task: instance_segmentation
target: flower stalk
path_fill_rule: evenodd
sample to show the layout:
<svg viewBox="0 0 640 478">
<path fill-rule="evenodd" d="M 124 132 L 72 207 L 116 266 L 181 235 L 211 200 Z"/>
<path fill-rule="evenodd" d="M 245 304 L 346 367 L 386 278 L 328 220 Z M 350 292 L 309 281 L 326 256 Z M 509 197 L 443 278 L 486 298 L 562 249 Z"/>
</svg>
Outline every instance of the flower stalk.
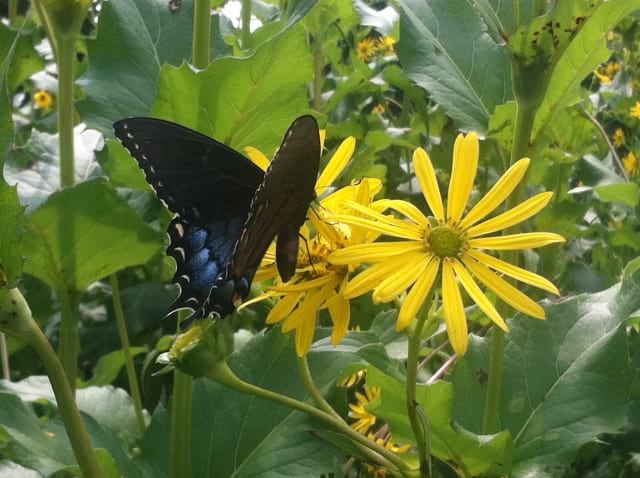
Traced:
<svg viewBox="0 0 640 478">
<path fill-rule="evenodd" d="M 24 341 L 35 350 L 43 364 L 52 386 L 60 415 L 62 419 L 75 456 L 83 476 L 100 478 L 105 476 L 99 466 L 91 445 L 91 440 L 87 433 L 76 405 L 74 394 L 61 363 L 47 339 L 31 316 L 31 311 L 26 301 L 17 288 L 11 289 L 0 289 L 0 331 Z"/>
<path fill-rule="evenodd" d="M 194 29 L 192 45 L 192 63 L 194 67 L 201 70 L 206 69 L 209 63 L 210 58 L 211 18 L 211 4 L 210 0 L 195 0 L 194 9 Z"/>
<path fill-rule="evenodd" d="M 315 384 L 312 377 L 306 355 L 302 356 L 303 357 L 298 356 L 297 359 L 300 375 L 305 387 L 316 404 L 317 407 L 336 418 L 342 420 L 340 416 L 324 398 L 322 394 Z"/>
<path fill-rule="evenodd" d="M 251 48 L 251 33 L 250 26 L 251 16 L 252 0 L 242 0 L 241 7 L 241 41 L 242 49 L 246 51 Z"/>
</svg>

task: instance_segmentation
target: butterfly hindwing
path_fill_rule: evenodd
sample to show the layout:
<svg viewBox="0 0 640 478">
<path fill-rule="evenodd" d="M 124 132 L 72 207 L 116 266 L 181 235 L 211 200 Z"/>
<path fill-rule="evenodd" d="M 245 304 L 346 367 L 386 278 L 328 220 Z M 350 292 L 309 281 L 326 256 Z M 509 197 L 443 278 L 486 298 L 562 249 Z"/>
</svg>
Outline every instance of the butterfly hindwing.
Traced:
<svg viewBox="0 0 640 478">
<path fill-rule="evenodd" d="M 176 260 L 176 272 L 172 281 L 180 287 L 180 294 L 171 306 L 168 313 L 185 308 L 193 309 L 194 313 L 187 319 L 187 323 L 210 313 L 211 292 L 224 283 L 228 265 L 244 226 L 256 190 L 263 180 L 264 173 L 248 159 L 225 145 L 195 131 L 173 123 L 151 118 L 129 118 L 114 123 L 115 133 L 143 170 L 148 181 L 158 196 L 175 215 L 168 228 L 170 242 L 166 253 Z"/>
<path fill-rule="evenodd" d="M 283 138 L 282 143 L 253 199 L 248 219 L 230 265 L 228 279 L 234 281 L 237 294 L 244 298 L 263 257 L 274 237 L 278 235 L 276 255 L 279 272 L 284 281 L 290 279 L 296 269 L 299 238 L 299 230 L 305 221 L 309 204 L 315 197 L 315 184 L 319 167 L 321 147 L 317 121 L 311 116 L 301 116 L 294 121 Z"/>
</svg>

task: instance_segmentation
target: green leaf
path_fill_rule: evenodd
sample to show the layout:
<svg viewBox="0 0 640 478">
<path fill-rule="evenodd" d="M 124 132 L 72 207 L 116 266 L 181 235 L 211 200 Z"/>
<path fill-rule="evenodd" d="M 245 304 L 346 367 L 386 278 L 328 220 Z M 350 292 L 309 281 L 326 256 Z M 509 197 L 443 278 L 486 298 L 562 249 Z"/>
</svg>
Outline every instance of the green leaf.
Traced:
<svg viewBox="0 0 640 478">
<path fill-rule="evenodd" d="M 113 140 L 107 140 L 105 148 L 96 154 L 98 160 L 114 185 L 121 187 L 125 187 L 147 191 L 151 189 L 145 178 L 144 174 L 133 158 L 119 141 Z"/>
<path fill-rule="evenodd" d="M 511 450 L 511 439 L 508 431 L 493 435 L 476 435 L 464 429 L 453 421 L 454 390 L 451 384 L 439 381 L 431 385 L 418 385 L 416 398 L 428 418 L 430 429 L 431 453 L 443 460 L 452 461 L 466 470 L 469 477 L 485 473 L 502 474 L 508 472 Z M 400 444 L 411 443 L 415 440 L 406 412 L 405 384 L 383 373 L 374 368 L 369 368 L 367 372 L 367 385 L 381 387 L 380 401 L 366 409 L 389 424 L 393 441 Z"/>
<path fill-rule="evenodd" d="M 427 2 L 420 0 L 398 0 L 401 16 L 401 38 L 396 47 L 397 54 L 407 76 L 426 90 L 436 102 L 444 108 L 448 115 L 456 121 L 458 128 L 475 130 L 481 132 L 486 131 L 490 114 L 497 106 L 511 99 L 511 73 L 506 50 L 498 45 L 487 33 L 485 24 L 478 11 L 467 0 L 439 0 Z"/>
<path fill-rule="evenodd" d="M 79 387 L 100 386 L 111 384 L 117 377 L 121 370 L 125 365 L 125 358 L 123 350 L 117 350 L 100 357 L 94 371 L 93 377 L 88 381 L 79 383 Z M 133 357 L 146 352 L 146 348 L 142 347 L 131 347 L 130 352 Z"/>
<path fill-rule="evenodd" d="M 205 379 L 194 381 L 192 470 L 194 476 L 206 476 L 246 478 L 258 476 L 268 478 L 287 476 L 316 476 L 333 471 L 333 458 L 343 460 L 345 454 L 314 435 L 312 430 L 327 429 L 326 424 L 312 421 L 305 415 L 270 401 L 237 392 Z M 278 326 L 265 335 L 254 338 L 239 352 L 230 356 L 229 365 L 245 381 L 304 401 L 307 394 L 298 374 L 292 336 L 282 334 Z M 314 354 L 310 359 L 311 372 L 318 387 L 325 390 L 331 386 L 347 363 L 359 360 L 355 356 L 347 354 Z M 151 429 L 158 427 L 154 435 L 165 433 L 167 416 L 155 414 L 145 440 L 157 446 L 167 446 L 166 442 L 152 441 Z M 156 457 L 146 464 L 153 469 L 159 469 L 154 460 L 166 460 L 163 450 L 150 450 L 143 445 L 143 455 Z"/>
<path fill-rule="evenodd" d="M 44 61 L 37 53 L 33 45 L 33 37 L 31 32 L 21 31 L 13 31 L 3 23 L 0 23 L 0 57 L 9 61 L 6 82 L 6 87 L 9 93 L 15 92 L 17 88 L 33 74 L 44 68 Z"/>
<path fill-rule="evenodd" d="M 28 259 L 25 264 L 25 270 L 55 288 L 65 287 L 83 292 L 91 283 L 128 266 L 145 263 L 155 254 L 159 252 L 163 242 L 163 235 L 147 226 L 139 217 L 116 193 L 103 179 L 96 179 L 55 193 L 27 219 L 29 231 L 25 238 L 25 249 Z"/>
<path fill-rule="evenodd" d="M 104 134 L 112 136 L 112 121 L 129 116 L 149 115 L 154 98 L 161 65 L 167 63 L 177 65 L 190 58 L 193 25 L 193 1 L 184 1 L 179 9 L 172 11 L 168 2 L 159 0 L 113 0 L 102 4 L 97 40 L 87 42 L 90 64 L 86 74 L 79 80 L 88 98 L 77 103 L 77 108 L 86 124 L 91 128 L 97 129 Z"/>
<path fill-rule="evenodd" d="M 476 6 L 483 16 L 488 25 L 491 25 L 497 33 L 498 30 L 504 32 L 508 37 L 521 25 L 529 23 L 533 18 L 542 12 L 535 13 L 536 3 L 541 3 L 534 0 L 520 0 L 517 2 L 504 2 L 500 0 L 478 0 Z"/>
<path fill-rule="evenodd" d="M 615 183 L 607 185 L 597 186 L 593 188 L 598 194 L 601 200 L 607 202 L 613 202 L 620 203 L 633 208 L 639 204 L 640 200 L 640 191 L 638 185 L 634 183 Z"/>
<path fill-rule="evenodd" d="M 579 448 L 602 433 L 617 433 L 627 422 L 631 399 L 630 392 L 638 373 L 629 367 L 629 351 L 624 322 L 640 305 L 640 272 L 636 271 L 621 283 L 603 292 L 569 297 L 560 302 L 545 305 L 547 320 L 541 321 L 519 316 L 510 321 L 505 354 L 502 400 L 500 407 L 500 424 L 514 436 L 515 449 L 513 477 L 540 476 L 559 477 L 574 459 Z M 458 399 L 455 418 L 468 428 L 477 432 L 481 427 L 485 393 L 489 340 L 475 337 L 471 342 L 468 353 L 456 365 L 451 379 Z M 476 397 L 471 402 L 465 397 Z"/>
<path fill-rule="evenodd" d="M 580 99 L 579 89 L 581 81 L 596 68 L 599 64 L 608 59 L 611 53 L 606 44 L 606 34 L 623 18 L 633 11 L 640 8 L 640 0 L 611 0 L 599 5 L 590 17 L 586 19 L 582 27 L 560 58 L 553 71 L 545 97 L 536 117 L 532 143 L 537 143 L 553 122 L 556 114 L 563 108 L 576 102 Z"/>
<path fill-rule="evenodd" d="M 306 35 L 302 26 L 297 26 L 259 47 L 255 54 L 247 58 L 223 58 L 211 64 L 206 70 L 196 73 L 188 64 L 177 68 L 170 66 L 163 67 L 159 84 L 157 99 L 153 109 L 154 115 L 174 121 L 213 137 L 238 150 L 250 145 L 260 149 L 269 157 L 280 143 L 282 136 L 293 119 L 308 111 L 306 83 L 311 79 L 311 57 L 306 46 Z"/>
<path fill-rule="evenodd" d="M 4 53 L 4 59 L 0 71 L 0 287 L 15 287 L 17 280 L 22 273 L 23 261 L 22 246 L 23 224 L 23 209 L 19 202 L 16 186 L 11 187 L 5 181 L 3 174 L 3 166 L 13 143 L 13 135 L 12 110 L 9 91 L 9 80 L 10 66 L 20 43 L 19 35 L 16 35 L 12 38 L 5 38 L 6 43 L 0 40 L 1 50 L 6 44 L 7 50 L 0 54 Z"/>
</svg>

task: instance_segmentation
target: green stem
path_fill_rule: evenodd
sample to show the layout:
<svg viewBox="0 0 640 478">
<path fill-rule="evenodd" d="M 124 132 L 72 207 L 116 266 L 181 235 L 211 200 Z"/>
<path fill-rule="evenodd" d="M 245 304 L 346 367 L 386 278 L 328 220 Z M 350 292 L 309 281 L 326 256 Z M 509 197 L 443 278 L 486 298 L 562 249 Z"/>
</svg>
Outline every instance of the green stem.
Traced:
<svg viewBox="0 0 640 478">
<path fill-rule="evenodd" d="M 324 81 L 324 75 L 323 77 L 325 63 L 322 48 L 324 40 L 322 32 L 318 31 L 313 34 L 313 43 L 314 47 L 313 51 L 314 57 L 314 67 L 313 90 L 313 107 L 315 111 L 320 111 L 322 107 L 322 92 Z"/>
<path fill-rule="evenodd" d="M 342 418 L 331 406 L 324 398 L 322 394 L 315 384 L 312 377 L 306 355 L 305 356 L 297 358 L 298 365 L 301 378 L 305 387 L 318 407 L 322 410 L 338 419 L 342 420 Z"/>
<path fill-rule="evenodd" d="M 504 357 L 505 337 L 504 333 L 500 328 L 492 327 L 487 389 L 482 430 L 484 434 L 490 434 L 497 433 L 500 429 L 498 413 L 502 388 Z M 512 165 L 522 157 L 526 157 L 529 151 L 529 140 L 533 127 L 538 104 L 518 103 L 515 124 L 513 147 L 511 154 L 510 164 Z M 506 202 L 507 211 L 518 204 L 523 193 L 523 182 L 509 197 Z M 503 251 L 500 255 L 501 259 L 512 264 L 518 264 L 518 251 Z M 498 312 L 504 316 L 508 311 L 508 306 L 500 301 L 497 305 Z M 517 228 L 511 228 L 504 231 L 505 235 L 517 232 Z"/>
<path fill-rule="evenodd" d="M 249 50 L 251 47 L 251 36 L 250 25 L 252 5 L 252 0 L 242 0 L 241 7 L 241 44 L 243 50 Z"/>
<path fill-rule="evenodd" d="M 73 64 L 75 52 L 75 40 L 72 38 L 62 37 L 58 39 L 58 55 L 57 59 L 58 79 L 57 111 L 60 153 L 60 184 L 62 188 L 71 187 L 75 183 L 74 168 L 74 144 L 73 129 L 74 125 L 73 70 Z"/>
<path fill-rule="evenodd" d="M 170 461 L 170 478 L 189 478 L 191 474 L 191 439 L 192 417 L 192 393 L 193 377 L 175 369 L 171 413 Z M 184 317 L 182 313 L 178 314 L 178 334 L 179 332 L 179 325 Z"/>
<path fill-rule="evenodd" d="M 403 461 L 398 455 L 370 440 L 350 427 L 343 421 L 324 411 L 296 399 L 267 390 L 244 381 L 235 375 L 225 362 L 218 362 L 209 375 L 210 378 L 224 385 L 242 392 L 247 393 L 273 401 L 303 412 L 322 421 L 359 444 L 371 450 L 385 460 L 376 460 L 385 467 L 388 461 L 406 476 L 411 476 L 411 471 L 408 464 Z"/>
<path fill-rule="evenodd" d="M 115 319 L 120 339 L 125 360 L 125 365 L 136 417 L 138 427 L 141 437 L 146 429 L 140 391 L 132 355 L 123 309 L 117 273 L 115 273 L 110 276 L 111 281 L 113 305 L 114 305 Z"/>
<path fill-rule="evenodd" d="M 196 68 L 201 69 L 207 68 L 210 59 L 211 29 L 211 4 L 210 0 L 195 0 L 194 9 L 194 29 L 192 47 L 192 63 Z"/>
<path fill-rule="evenodd" d="M 47 37 L 48 38 L 52 48 L 53 54 L 56 59 L 58 58 L 58 41 L 57 36 L 53 34 L 53 27 L 52 22 L 42 4 L 42 0 L 34 0 L 32 3 L 43 26 Z"/>
<path fill-rule="evenodd" d="M 18 0 L 9 0 L 8 5 L 8 15 L 9 25 L 12 26 L 16 26 L 17 24 L 18 6 Z"/>
<path fill-rule="evenodd" d="M 432 475 L 430 454 L 428 449 L 429 435 L 429 430 L 423 426 L 418 414 L 417 389 L 417 380 L 418 364 L 421 341 L 421 335 L 425 325 L 433 294 L 433 289 L 424 304 L 421 312 L 418 316 L 413 332 L 409 335 L 408 344 L 408 351 L 405 389 L 405 393 L 407 413 L 415 439 L 419 457 L 420 477 L 427 477 Z"/>
<path fill-rule="evenodd" d="M 0 332 L 0 359 L 2 367 L 2 375 L 4 379 L 9 381 L 11 380 L 9 362 L 8 350 L 6 336 L 4 333 Z"/>
<path fill-rule="evenodd" d="M 79 342 L 78 321 L 79 309 L 75 294 L 70 293 L 67 289 L 63 288 L 58 290 L 58 295 L 61 308 L 61 320 L 59 332 L 59 337 L 58 352 L 62 365 L 71 388 L 75 392 L 76 379 L 77 375 L 77 359 L 79 352 Z"/>
<path fill-rule="evenodd" d="M 68 381 L 62 365 L 47 339 L 33 319 L 27 303 L 18 288 L 0 291 L 0 325 L 5 332 L 27 342 L 35 350 L 43 364 L 51 383 L 56 398 L 57 406 L 79 467 L 83 476 L 100 478 L 104 476 L 99 466 L 92 448 L 90 438 L 87 433 L 76 405 L 73 391 Z"/>
</svg>

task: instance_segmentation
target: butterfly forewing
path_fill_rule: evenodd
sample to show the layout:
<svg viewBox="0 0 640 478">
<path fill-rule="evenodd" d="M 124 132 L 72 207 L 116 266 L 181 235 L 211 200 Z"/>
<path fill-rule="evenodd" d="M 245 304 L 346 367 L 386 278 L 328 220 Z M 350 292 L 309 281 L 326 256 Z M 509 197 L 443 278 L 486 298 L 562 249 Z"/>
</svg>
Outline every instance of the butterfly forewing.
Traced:
<svg viewBox="0 0 640 478">
<path fill-rule="evenodd" d="M 169 313 L 184 308 L 195 310 L 188 321 L 208 315 L 210 311 L 209 303 L 212 291 L 224 281 L 229 263 L 247 219 L 250 206 L 256 191 L 265 174 L 248 159 L 225 145 L 195 131 L 173 123 L 151 118 L 129 118 L 114 123 L 115 133 L 143 170 L 148 181 L 158 196 L 175 215 L 167 230 L 171 240 L 166 253 L 174 258 L 177 266 L 173 281 L 180 286 L 180 294 L 170 308 Z"/>
<path fill-rule="evenodd" d="M 278 269 L 284 281 L 288 280 L 295 271 L 299 238 L 298 231 L 305 221 L 309 204 L 315 197 L 315 186 L 320 160 L 320 139 L 316 120 L 311 116 L 302 116 L 294 121 L 285 135 L 282 143 L 253 199 L 248 219 L 230 265 L 229 280 L 234 281 L 237 293 L 245 297 L 261 260 L 274 237 L 281 234 L 277 242 Z"/>
</svg>

